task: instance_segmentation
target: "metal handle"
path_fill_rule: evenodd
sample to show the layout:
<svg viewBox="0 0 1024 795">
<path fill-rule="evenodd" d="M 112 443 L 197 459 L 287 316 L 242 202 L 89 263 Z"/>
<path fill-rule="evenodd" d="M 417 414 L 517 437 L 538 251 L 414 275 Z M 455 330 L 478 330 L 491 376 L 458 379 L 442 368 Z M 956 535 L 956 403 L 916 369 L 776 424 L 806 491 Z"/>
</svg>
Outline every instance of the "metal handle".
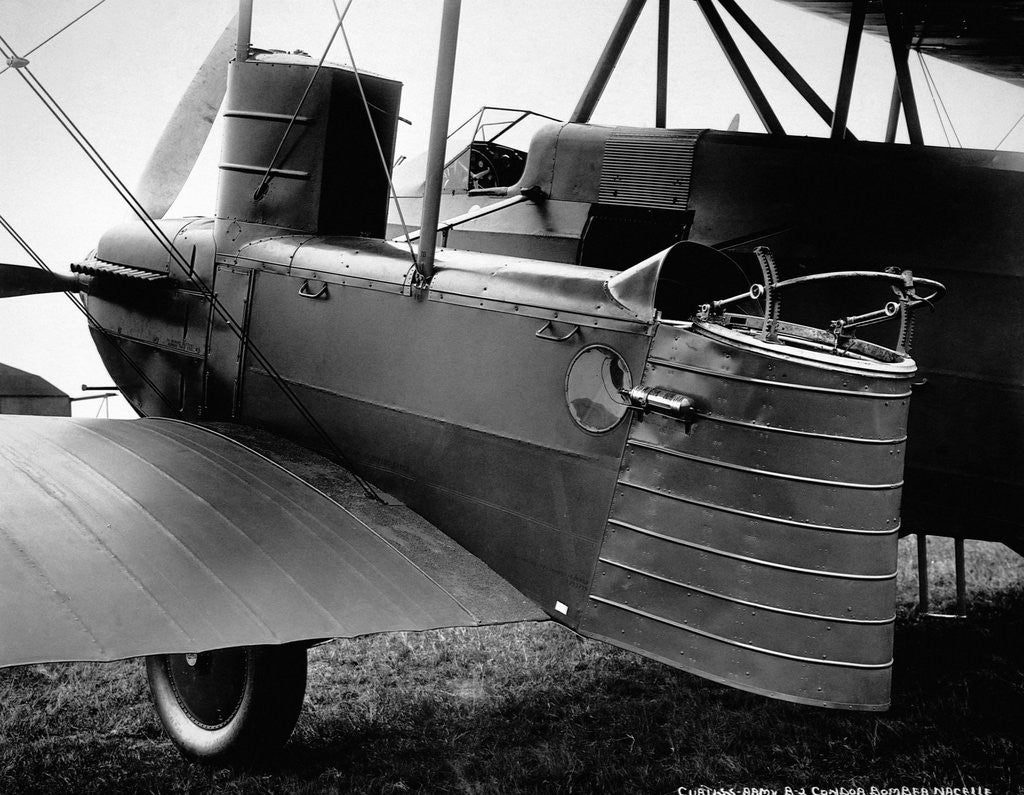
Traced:
<svg viewBox="0 0 1024 795">
<path fill-rule="evenodd" d="M 580 331 L 580 326 L 576 325 L 566 334 L 562 336 L 556 336 L 553 334 L 553 321 L 549 320 L 534 334 L 537 338 L 545 340 L 559 342 L 568 340 Z M 552 332 L 548 335 L 548 331 Z"/>
<path fill-rule="evenodd" d="M 309 280 L 304 280 L 298 292 L 299 296 L 309 299 L 322 299 L 326 300 L 329 296 L 328 284 L 324 283 L 320 289 L 314 293 L 309 291 Z"/>
</svg>

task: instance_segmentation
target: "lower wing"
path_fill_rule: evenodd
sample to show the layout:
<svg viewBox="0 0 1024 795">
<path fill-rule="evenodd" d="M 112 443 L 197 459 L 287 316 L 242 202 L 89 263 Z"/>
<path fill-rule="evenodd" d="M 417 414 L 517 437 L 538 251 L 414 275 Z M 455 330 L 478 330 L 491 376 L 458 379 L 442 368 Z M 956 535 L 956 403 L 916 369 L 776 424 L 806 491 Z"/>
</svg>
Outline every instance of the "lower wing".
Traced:
<svg viewBox="0 0 1024 795">
<path fill-rule="evenodd" d="M 106 420 L 2 416 L 0 428 L 0 666 L 52 661 L 108 660 L 145 655 L 354 636 L 385 631 L 416 630 L 545 618 L 540 610 L 476 558 L 399 503 L 381 505 L 366 499 L 346 470 L 269 434 L 225 425 L 221 431 L 244 435 L 246 445 L 208 428 L 172 420 Z"/>
</svg>

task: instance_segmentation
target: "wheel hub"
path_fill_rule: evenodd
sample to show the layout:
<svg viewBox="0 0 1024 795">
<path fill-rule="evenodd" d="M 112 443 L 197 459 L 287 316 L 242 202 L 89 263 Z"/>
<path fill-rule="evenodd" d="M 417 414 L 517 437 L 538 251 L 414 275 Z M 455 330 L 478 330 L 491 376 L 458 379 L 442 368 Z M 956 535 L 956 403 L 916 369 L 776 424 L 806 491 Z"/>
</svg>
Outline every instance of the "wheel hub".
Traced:
<svg viewBox="0 0 1024 795">
<path fill-rule="evenodd" d="M 245 690 L 248 677 L 248 663 L 249 651 L 245 649 L 225 649 L 215 651 L 175 655 L 168 655 L 168 674 L 176 697 L 183 710 L 198 724 L 208 729 L 217 729 L 227 724 L 240 706 Z"/>
</svg>

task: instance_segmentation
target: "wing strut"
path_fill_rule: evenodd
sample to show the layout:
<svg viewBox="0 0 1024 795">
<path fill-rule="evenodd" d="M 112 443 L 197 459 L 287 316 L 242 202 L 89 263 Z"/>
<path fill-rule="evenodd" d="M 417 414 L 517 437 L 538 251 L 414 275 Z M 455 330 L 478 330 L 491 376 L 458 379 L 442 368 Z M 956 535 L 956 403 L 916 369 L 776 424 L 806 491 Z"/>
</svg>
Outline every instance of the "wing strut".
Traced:
<svg viewBox="0 0 1024 795">
<path fill-rule="evenodd" d="M 785 131 L 736 44 L 711 0 L 696 0 L 698 4 L 744 90 L 766 130 L 771 134 L 784 135 Z"/>
<path fill-rule="evenodd" d="M 655 126 L 659 128 L 666 128 L 666 122 L 668 67 L 669 35 L 670 9 L 669 0 L 659 0 L 659 9 L 657 43 L 657 73 L 656 96 Z"/>
<path fill-rule="evenodd" d="M 441 189 L 446 148 L 461 6 L 461 0 L 445 0 L 443 10 L 428 152 L 427 172 L 420 234 L 419 258 L 416 266 L 420 279 L 428 284 L 432 276 L 440 207 Z"/>
<path fill-rule="evenodd" d="M 614 29 L 569 120 L 572 123 L 588 123 L 603 92 L 645 4 L 645 0 L 627 0 Z"/>
<path fill-rule="evenodd" d="M 825 123 L 831 127 L 834 115 L 832 109 L 813 89 L 781 52 L 742 9 L 738 5 L 735 0 L 719 0 L 720 5 L 730 15 L 753 42 L 760 48 L 762 52 Z M 857 140 L 847 129 L 846 139 Z"/>
<path fill-rule="evenodd" d="M 831 140 L 841 140 L 845 139 L 847 122 L 860 45 L 867 7 L 867 0 L 855 0 L 851 8 L 841 75 L 835 106 L 835 112 L 831 127 Z"/>
<path fill-rule="evenodd" d="M 885 0 L 884 5 L 886 25 L 896 73 L 896 80 L 900 94 L 911 144 L 923 145 L 923 136 L 908 63 L 909 51 L 903 29 L 902 20 L 902 6 L 895 0 Z"/>
</svg>

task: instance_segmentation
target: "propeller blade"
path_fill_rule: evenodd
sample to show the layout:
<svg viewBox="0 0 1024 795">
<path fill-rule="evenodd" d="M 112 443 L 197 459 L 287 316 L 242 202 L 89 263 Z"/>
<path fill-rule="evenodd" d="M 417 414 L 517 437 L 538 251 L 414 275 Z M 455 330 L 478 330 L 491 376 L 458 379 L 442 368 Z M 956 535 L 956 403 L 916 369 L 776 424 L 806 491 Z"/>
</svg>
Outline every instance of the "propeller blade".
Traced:
<svg viewBox="0 0 1024 795">
<path fill-rule="evenodd" d="M 154 218 L 162 218 L 179 194 L 203 148 L 218 112 L 226 90 L 228 64 L 234 54 L 237 20 L 237 14 L 230 22 L 212 48 L 176 107 L 152 153 L 141 178 L 135 194 L 149 215 Z"/>
<path fill-rule="evenodd" d="M 79 292 L 81 287 L 78 277 L 65 274 L 51 273 L 36 267 L 4 263 L 0 263 L 0 298 L 55 292 Z"/>
</svg>

